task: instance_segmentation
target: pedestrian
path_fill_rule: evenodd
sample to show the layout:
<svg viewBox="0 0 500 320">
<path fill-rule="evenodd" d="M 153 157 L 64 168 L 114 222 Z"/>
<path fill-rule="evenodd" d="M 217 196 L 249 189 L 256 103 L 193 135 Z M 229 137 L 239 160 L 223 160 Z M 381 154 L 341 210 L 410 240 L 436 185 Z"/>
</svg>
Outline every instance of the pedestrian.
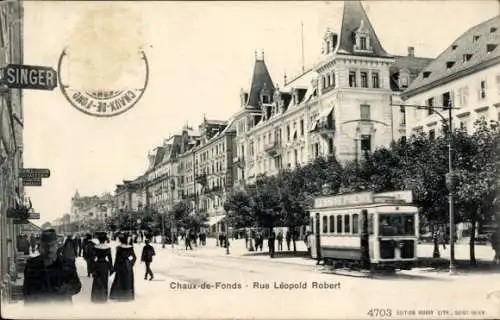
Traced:
<svg viewBox="0 0 500 320">
<path fill-rule="evenodd" d="M 92 240 L 92 236 L 89 234 L 87 234 L 86 237 L 86 242 L 83 254 L 83 256 L 86 262 L 87 268 L 87 276 L 90 277 L 91 277 L 91 264 L 93 249 L 94 245 L 95 245 L 93 241 Z"/>
<path fill-rule="evenodd" d="M 260 252 L 261 251 L 263 250 L 264 236 L 262 231 L 259 231 L 258 236 L 260 248 Z"/>
<path fill-rule="evenodd" d="M 113 300 L 126 301 L 134 300 L 135 296 L 134 285 L 134 276 L 133 267 L 136 261 L 136 256 L 132 245 L 127 244 L 127 237 L 122 234 L 119 238 L 120 244 L 117 246 L 116 251 L 115 261 L 113 269 L 115 276 L 111 288 L 109 298 Z"/>
<path fill-rule="evenodd" d="M 73 260 L 73 262 L 76 258 L 76 252 L 73 240 L 71 235 L 67 235 L 69 236 L 65 239 L 63 246 L 60 249 L 58 253 L 62 255 L 64 259 L 69 260 Z"/>
<path fill-rule="evenodd" d="M 36 246 L 35 250 L 38 251 L 39 251 L 40 245 L 40 236 L 38 233 L 35 238 Z"/>
<path fill-rule="evenodd" d="M 445 232 L 443 228 L 441 226 L 438 231 L 438 236 L 439 242 L 443 245 L 443 249 L 446 250 L 446 245 Z"/>
<path fill-rule="evenodd" d="M 29 241 L 30 242 L 31 250 L 32 253 L 35 253 L 36 243 L 36 239 L 33 233 L 32 235 L 31 233 Z"/>
<path fill-rule="evenodd" d="M 78 255 L 76 256 L 81 257 L 82 255 L 82 250 L 83 252 L 82 243 L 82 239 L 80 235 L 79 236 L 78 234 L 77 239 Z"/>
<path fill-rule="evenodd" d="M 493 262 L 496 264 L 500 264 L 500 231 L 497 229 L 491 236 L 491 240 L 492 248 L 494 251 L 494 257 Z"/>
<path fill-rule="evenodd" d="M 152 245 L 150 245 L 150 240 L 146 238 L 145 243 L 141 256 L 141 262 L 144 262 L 146 268 L 145 273 L 144 280 L 148 280 L 147 279 L 148 274 L 150 277 L 149 281 L 153 280 L 154 276 L 150 266 L 153 260 L 153 256 L 155 256 L 155 251 Z"/>
<path fill-rule="evenodd" d="M 57 236 L 54 229 L 47 229 L 42 232 L 39 249 L 40 255 L 27 260 L 24 272 L 23 294 L 25 304 L 36 303 L 61 302 L 72 303 L 72 296 L 80 292 L 81 288 L 81 283 L 78 277 L 75 263 L 70 261 L 65 261 L 58 255 L 57 240 Z"/>
<path fill-rule="evenodd" d="M 292 235 L 290 231 L 291 230 L 288 230 L 285 235 L 286 242 L 287 246 L 287 250 L 290 251 L 290 245 L 292 237 Z"/>
<path fill-rule="evenodd" d="M 93 280 L 91 292 L 91 301 L 95 303 L 100 303 L 107 302 L 108 298 L 108 283 L 110 274 L 112 274 L 112 259 L 111 250 L 107 242 L 107 236 L 106 232 L 97 232 L 96 235 L 99 243 L 94 246 L 92 255 L 91 268 L 91 273 L 93 277 Z"/>
<path fill-rule="evenodd" d="M 246 249 L 248 249 L 248 239 L 249 241 L 248 233 L 246 232 L 244 233 L 245 245 Z"/>
<path fill-rule="evenodd" d="M 281 251 L 283 250 L 283 235 L 282 231 L 279 231 L 276 238 L 278 243 L 278 250 Z"/>
<path fill-rule="evenodd" d="M 274 231 L 272 231 L 268 239 L 268 244 L 270 257 L 272 258 L 274 257 L 275 249 L 275 242 L 276 236 Z"/>
<path fill-rule="evenodd" d="M 197 233 L 193 231 L 192 234 L 191 232 L 192 237 L 195 247 L 198 247 L 198 233 Z"/>
<path fill-rule="evenodd" d="M 24 253 L 25 255 L 29 255 L 30 253 L 30 244 L 28 238 L 29 237 L 25 234 L 20 237 L 19 250 L 20 251 Z"/>
<path fill-rule="evenodd" d="M 190 232 L 187 232 L 185 236 L 185 247 L 187 251 L 188 247 L 189 247 L 190 250 L 193 250 L 191 244 L 191 236 Z"/>
</svg>

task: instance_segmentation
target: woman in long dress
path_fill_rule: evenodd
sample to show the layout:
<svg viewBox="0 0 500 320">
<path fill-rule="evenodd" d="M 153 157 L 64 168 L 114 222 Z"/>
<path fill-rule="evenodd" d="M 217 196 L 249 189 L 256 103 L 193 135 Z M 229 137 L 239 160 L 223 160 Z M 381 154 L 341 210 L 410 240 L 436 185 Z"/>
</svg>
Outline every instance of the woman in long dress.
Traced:
<svg viewBox="0 0 500 320">
<path fill-rule="evenodd" d="M 112 284 L 110 294 L 110 299 L 122 301 L 134 300 L 134 278 L 133 267 L 136 261 L 136 256 L 133 247 L 127 244 L 127 237 L 123 235 L 119 237 L 120 244 L 116 248 L 115 264 L 114 267 L 115 277 Z"/>
<path fill-rule="evenodd" d="M 91 295 L 91 301 L 97 303 L 103 303 L 108 301 L 108 284 L 109 276 L 112 271 L 112 259 L 111 250 L 107 243 L 107 237 L 105 232 L 97 232 L 97 238 L 99 242 L 93 249 L 91 260 L 91 269 L 93 277 L 93 281 Z"/>
</svg>

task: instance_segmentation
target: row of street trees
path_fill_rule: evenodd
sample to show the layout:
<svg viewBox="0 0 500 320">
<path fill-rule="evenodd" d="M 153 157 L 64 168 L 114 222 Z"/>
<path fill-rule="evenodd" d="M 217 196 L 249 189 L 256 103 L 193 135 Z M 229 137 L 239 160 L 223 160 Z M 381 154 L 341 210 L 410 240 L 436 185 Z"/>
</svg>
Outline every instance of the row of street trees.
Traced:
<svg viewBox="0 0 500 320">
<path fill-rule="evenodd" d="M 334 194 L 366 190 L 377 192 L 400 190 L 412 190 L 415 204 L 421 209 L 420 223 L 425 227 L 430 227 L 438 223 L 449 223 L 448 204 L 448 190 L 445 177 L 448 172 L 448 141 L 446 137 L 447 127 L 443 126 L 443 135 L 433 139 L 421 134 L 394 143 L 388 148 L 381 148 L 371 153 L 366 153 L 361 161 L 341 164 L 334 158 L 319 158 L 311 163 L 293 170 L 282 170 L 275 176 L 258 176 L 254 185 L 248 186 L 243 190 L 234 190 L 229 196 L 224 206 L 229 224 L 237 228 L 258 226 L 268 228 L 279 226 L 293 227 L 308 224 L 307 209 L 311 208 L 314 197 L 322 194 L 324 184 L 329 186 L 330 194 Z M 474 239 L 476 223 L 481 226 L 493 220 L 495 210 L 494 205 L 498 189 L 500 131 L 497 124 L 488 124 L 484 121 L 478 121 L 475 125 L 473 135 L 457 128 L 453 133 L 453 162 L 455 182 L 453 186 L 455 211 L 455 223 L 470 222 L 472 226 L 470 242 L 470 261 L 475 264 Z"/>
<path fill-rule="evenodd" d="M 207 219 L 205 216 L 197 214 L 198 215 L 190 214 L 193 212 L 189 201 L 183 200 L 174 204 L 172 212 L 162 214 L 155 210 L 145 209 L 141 212 L 133 213 L 123 213 L 114 215 L 106 219 L 106 228 L 112 231 L 121 230 L 149 230 L 156 234 L 161 233 L 162 227 L 162 221 L 164 224 L 164 230 L 168 233 L 172 227 L 179 229 L 193 229 L 198 231 L 204 224 Z M 137 222 L 139 218 L 140 223 Z"/>
</svg>

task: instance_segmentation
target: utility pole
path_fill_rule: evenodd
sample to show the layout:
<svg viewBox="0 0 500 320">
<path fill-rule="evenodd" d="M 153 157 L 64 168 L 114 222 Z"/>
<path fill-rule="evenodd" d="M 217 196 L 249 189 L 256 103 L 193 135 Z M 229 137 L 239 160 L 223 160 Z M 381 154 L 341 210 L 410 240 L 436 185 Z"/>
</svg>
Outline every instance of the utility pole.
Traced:
<svg viewBox="0 0 500 320">
<path fill-rule="evenodd" d="M 302 68 L 302 72 L 305 72 L 305 66 L 304 49 L 304 25 L 302 20 L 301 23 L 301 56 Z"/>
</svg>

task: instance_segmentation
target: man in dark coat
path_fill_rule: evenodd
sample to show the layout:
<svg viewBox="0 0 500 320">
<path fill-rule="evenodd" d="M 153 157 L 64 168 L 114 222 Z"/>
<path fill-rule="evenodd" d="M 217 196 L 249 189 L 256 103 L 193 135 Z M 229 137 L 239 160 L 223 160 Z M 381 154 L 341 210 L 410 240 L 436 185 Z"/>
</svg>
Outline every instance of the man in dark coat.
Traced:
<svg viewBox="0 0 500 320">
<path fill-rule="evenodd" d="M 82 240 L 80 235 L 77 236 L 77 241 L 78 255 L 77 255 L 78 257 L 82 256 L 83 247 Z"/>
<path fill-rule="evenodd" d="M 83 251 L 83 257 L 86 261 L 87 267 L 87 276 L 91 278 L 91 265 L 92 253 L 94 245 L 95 245 L 90 234 L 86 234 L 85 245 Z"/>
<path fill-rule="evenodd" d="M 30 241 L 31 251 L 33 253 L 35 253 L 36 245 L 36 239 L 34 235 L 32 233 L 30 236 L 29 243 Z"/>
<path fill-rule="evenodd" d="M 274 230 L 270 235 L 268 239 L 268 244 L 270 257 L 273 258 L 274 258 L 275 248 L 275 242 L 276 236 Z"/>
<path fill-rule="evenodd" d="M 60 302 L 72 303 L 72 296 L 80 292 L 81 288 L 81 283 L 79 279 L 74 261 L 65 260 L 58 256 L 57 237 L 56 233 L 54 229 L 43 230 L 41 237 L 39 250 L 41 255 L 28 259 L 24 272 L 24 279 L 23 290 L 24 300 L 26 304 L 35 303 Z"/>
<path fill-rule="evenodd" d="M 141 262 L 145 262 L 146 270 L 144 278 L 146 281 L 148 274 L 150 277 L 149 281 L 150 279 L 151 281 L 154 277 L 153 273 L 150 267 L 151 264 L 153 259 L 153 256 L 155 256 L 155 252 L 154 248 L 150 244 L 150 239 L 146 239 L 145 243 L 146 243 L 143 249 L 141 257 Z"/>
</svg>

